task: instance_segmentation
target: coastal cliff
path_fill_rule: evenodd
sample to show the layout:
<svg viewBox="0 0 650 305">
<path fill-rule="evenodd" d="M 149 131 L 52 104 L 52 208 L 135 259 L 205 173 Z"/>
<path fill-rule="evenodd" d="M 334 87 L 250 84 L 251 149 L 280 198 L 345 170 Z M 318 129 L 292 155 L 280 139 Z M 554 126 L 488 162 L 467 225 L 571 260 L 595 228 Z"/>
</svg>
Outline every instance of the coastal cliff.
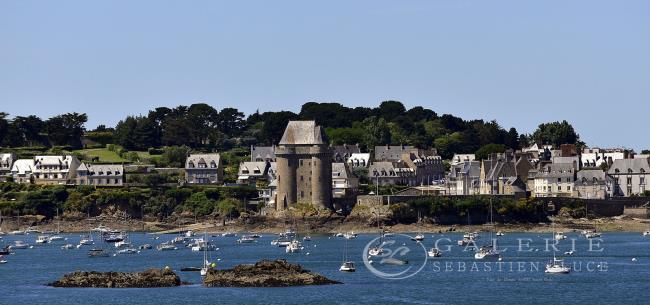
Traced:
<svg viewBox="0 0 650 305">
<path fill-rule="evenodd" d="M 313 273 L 308 270 L 304 269 L 299 265 L 287 263 L 286 260 L 279 259 L 274 261 L 268 260 L 263 260 L 252 265 L 240 265 L 236 266 L 232 269 L 222 270 L 210 270 L 203 280 L 203 285 L 209 287 L 282 287 L 293 286 L 316 285 L 341 284 L 339 282 L 331 280 L 319 274 Z"/>
</svg>

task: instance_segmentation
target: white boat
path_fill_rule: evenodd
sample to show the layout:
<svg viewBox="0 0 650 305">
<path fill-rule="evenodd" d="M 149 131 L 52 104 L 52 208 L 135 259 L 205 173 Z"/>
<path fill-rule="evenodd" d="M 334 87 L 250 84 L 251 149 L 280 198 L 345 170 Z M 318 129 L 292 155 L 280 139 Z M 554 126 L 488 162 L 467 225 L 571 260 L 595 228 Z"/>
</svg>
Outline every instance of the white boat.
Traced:
<svg viewBox="0 0 650 305">
<path fill-rule="evenodd" d="M 127 241 L 123 240 L 115 243 L 114 246 L 119 249 L 131 248 L 133 247 L 131 243 Z"/>
<path fill-rule="evenodd" d="M 311 241 L 311 236 L 307 235 L 303 237 L 303 241 Z"/>
<path fill-rule="evenodd" d="M 343 262 L 339 269 L 339 271 L 344 272 L 355 272 L 356 270 L 354 263 L 350 261 L 345 261 L 347 262 Z"/>
<path fill-rule="evenodd" d="M 255 238 L 253 238 L 247 235 L 245 235 L 236 241 L 241 244 L 242 243 L 251 243 L 255 242 Z"/>
<path fill-rule="evenodd" d="M 160 244 L 156 247 L 158 251 L 166 251 L 177 250 L 178 248 L 173 244 L 165 243 L 161 243 L 163 244 Z"/>
<path fill-rule="evenodd" d="M 73 249 L 76 247 L 72 244 L 68 244 L 61 246 L 61 250 L 62 249 L 66 250 Z"/>
<path fill-rule="evenodd" d="M 41 233 L 40 231 L 34 228 L 31 227 L 31 226 L 29 227 L 25 230 L 26 235 L 27 234 L 37 234 Z"/>
<path fill-rule="evenodd" d="M 548 263 L 545 268 L 545 273 L 556 274 L 565 274 L 570 273 L 571 269 L 570 267 L 565 266 L 563 260 L 559 259 L 557 259 L 554 254 L 553 260 Z"/>
<path fill-rule="evenodd" d="M 346 239 L 355 239 L 357 238 L 357 234 L 355 232 L 351 231 L 346 233 L 345 233 L 343 237 Z"/>
<path fill-rule="evenodd" d="M 237 234 L 233 232 L 225 232 L 220 235 L 223 237 L 235 237 Z"/>
<path fill-rule="evenodd" d="M 490 213 L 489 211 L 490 217 L 490 240 L 493 244 L 480 247 L 476 253 L 475 252 L 474 258 L 478 260 L 501 260 L 501 252 L 502 251 L 498 250 L 497 240 L 492 238 L 492 234 L 494 226 L 493 221 L 493 215 L 492 200 L 490 200 L 490 206 L 489 204 Z"/>
<path fill-rule="evenodd" d="M 99 226 L 91 230 L 92 231 L 103 233 L 108 233 L 113 231 L 108 227 L 105 226 L 101 224 Z"/>
<path fill-rule="evenodd" d="M 475 240 L 473 238 L 469 238 L 465 237 L 462 239 L 457 241 L 457 244 L 460 246 L 466 246 L 471 244 L 475 244 Z"/>
<path fill-rule="evenodd" d="M 29 244 L 25 243 L 24 241 L 18 240 L 13 242 L 15 243 L 14 244 L 10 246 L 9 245 L 10 249 L 26 249 L 30 247 Z"/>
<path fill-rule="evenodd" d="M 385 251 L 379 246 L 377 247 L 373 247 L 368 250 L 368 255 L 371 256 L 380 256 Z"/>
<path fill-rule="evenodd" d="M 190 230 L 189 230 L 187 231 L 186 231 L 184 235 L 186 236 L 184 237 L 192 237 L 194 236 L 194 232 Z"/>
<path fill-rule="evenodd" d="M 644 231 L 643 234 L 643 236 L 650 236 L 650 231 Z"/>
<path fill-rule="evenodd" d="M 281 238 L 282 237 L 290 239 L 295 237 L 296 236 L 296 232 L 295 231 L 290 229 L 291 230 L 287 230 L 284 232 L 279 234 Z"/>
<path fill-rule="evenodd" d="M 302 246 L 302 244 L 297 240 L 295 239 L 289 243 L 286 247 L 285 249 L 286 253 L 297 253 L 301 252 Z"/>
<path fill-rule="evenodd" d="M 39 235 L 36 240 L 35 242 L 39 244 L 45 244 L 50 242 L 49 237 L 50 236 L 44 235 Z"/>
<path fill-rule="evenodd" d="M 428 251 L 427 252 L 428 257 L 433 258 L 437 257 L 441 257 L 442 255 L 441 250 L 440 252 L 436 247 L 432 248 Z"/>
<path fill-rule="evenodd" d="M 15 231 L 11 231 L 10 230 L 9 235 L 25 235 L 26 232 L 21 230 L 13 230 Z"/>
<path fill-rule="evenodd" d="M 563 234 L 563 232 L 559 232 L 555 233 L 555 237 L 554 235 L 555 240 L 562 240 L 567 238 L 566 235 Z"/>
<path fill-rule="evenodd" d="M 206 251 L 217 251 L 219 248 L 216 247 L 216 245 L 209 243 L 211 242 L 202 241 L 191 247 L 191 251 L 195 252 Z"/>
<path fill-rule="evenodd" d="M 93 245 L 94 243 L 94 241 L 91 235 L 87 235 L 83 236 L 79 243 L 79 245 Z"/>
<path fill-rule="evenodd" d="M 123 248 L 119 250 L 116 251 L 116 254 L 136 254 L 137 252 L 137 250 L 136 249 L 132 247 L 127 247 L 129 248 Z"/>
<path fill-rule="evenodd" d="M 248 235 L 253 238 L 258 239 L 262 237 L 262 235 L 260 234 L 255 233 Z"/>
<path fill-rule="evenodd" d="M 285 238 L 280 238 L 282 239 L 277 239 L 272 241 L 271 244 L 280 247 L 287 247 L 291 242 L 291 241 Z"/>
<path fill-rule="evenodd" d="M 49 242 L 60 241 L 65 239 L 61 236 L 57 234 L 58 235 L 53 235 L 49 237 Z"/>
<path fill-rule="evenodd" d="M 504 236 L 505 234 L 503 232 L 499 231 L 496 233 L 496 236 Z"/>
<path fill-rule="evenodd" d="M 346 235 L 344 233 L 340 233 L 340 232 L 333 235 L 336 237 L 343 237 Z"/>
<path fill-rule="evenodd" d="M 585 233 L 585 238 L 589 238 L 588 239 L 601 237 L 601 233 L 593 231 L 592 231 Z"/>
<path fill-rule="evenodd" d="M 416 241 L 423 241 L 425 237 L 423 234 L 420 233 L 416 234 L 413 238 L 412 236 L 411 240 Z"/>
</svg>

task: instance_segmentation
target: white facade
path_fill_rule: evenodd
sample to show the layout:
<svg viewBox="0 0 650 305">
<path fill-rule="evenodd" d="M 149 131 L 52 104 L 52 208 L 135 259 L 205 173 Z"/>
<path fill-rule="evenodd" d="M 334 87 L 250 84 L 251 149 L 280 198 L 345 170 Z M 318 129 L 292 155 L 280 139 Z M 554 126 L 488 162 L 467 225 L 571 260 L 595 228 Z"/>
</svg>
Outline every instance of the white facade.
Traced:
<svg viewBox="0 0 650 305">
<path fill-rule="evenodd" d="M 589 148 L 585 148 L 582 152 L 581 159 L 583 167 L 600 167 L 604 163 L 610 164 L 617 160 L 626 159 L 628 155 L 627 151 L 623 149 L 611 149 Z"/>
</svg>

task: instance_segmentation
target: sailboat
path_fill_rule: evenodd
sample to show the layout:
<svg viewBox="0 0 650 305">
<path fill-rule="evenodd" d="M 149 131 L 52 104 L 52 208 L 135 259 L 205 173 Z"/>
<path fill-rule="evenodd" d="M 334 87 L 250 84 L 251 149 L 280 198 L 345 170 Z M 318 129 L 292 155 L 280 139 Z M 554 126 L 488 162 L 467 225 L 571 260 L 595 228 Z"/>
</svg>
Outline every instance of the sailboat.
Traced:
<svg viewBox="0 0 650 305">
<path fill-rule="evenodd" d="M 563 260 L 556 257 L 555 248 L 553 250 L 553 259 L 547 264 L 546 265 L 545 269 L 545 273 L 556 274 L 565 274 L 570 273 L 571 269 L 570 267 L 565 266 Z M 556 235 L 555 232 L 554 235 Z"/>
<path fill-rule="evenodd" d="M 601 233 L 598 232 L 596 227 L 595 220 L 594 223 L 594 229 L 585 231 L 585 235 L 584 233 L 585 238 L 589 239 L 594 238 L 601 237 Z M 585 215 L 588 219 L 587 207 L 588 209 L 588 204 L 585 204 Z"/>
<path fill-rule="evenodd" d="M 497 240 L 492 238 L 493 230 L 493 215 L 492 200 L 490 200 L 490 240 L 493 244 L 483 246 L 475 253 L 474 257 L 478 260 L 501 260 L 501 251 L 497 247 Z"/>
<path fill-rule="evenodd" d="M 212 267 L 208 260 L 208 256 L 207 252 L 208 250 L 208 246 L 207 233 L 204 232 L 204 241 L 206 244 L 204 248 L 203 249 L 203 265 L 200 271 L 200 275 L 202 276 L 206 276 L 208 272 Z"/>
<path fill-rule="evenodd" d="M 2 212 L 0 209 L 0 235 L 4 235 L 7 234 L 3 231 L 2 227 L 3 225 L 3 221 Z"/>
<path fill-rule="evenodd" d="M 424 235 L 418 230 L 417 234 L 413 237 L 410 239 L 417 242 L 419 242 L 424 240 Z M 417 224 L 418 228 L 420 227 L 421 219 L 420 215 L 420 211 L 418 211 L 418 220 Z"/>
<path fill-rule="evenodd" d="M 474 233 L 468 232 L 464 234 L 462 239 L 457 241 L 457 244 L 460 246 L 466 246 L 474 243 L 478 236 Z M 468 230 L 469 232 L 470 219 L 469 209 L 467 213 L 468 221 Z"/>
<path fill-rule="evenodd" d="M 356 270 L 355 265 L 354 267 L 354 262 L 350 261 L 348 261 L 348 253 L 347 244 L 348 242 L 346 238 L 344 246 L 344 260 L 341 266 L 340 265 L 339 271 L 344 272 L 355 272 Z"/>
<path fill-rule="evenodd" d="M 377 216 L 377 223 L 379 238 L 377 245 L 373 247 L 368 250 L 368 255 L 371 256 L 377 256 L 381 255 L 384 251 L 382 247 L 383 245 L 383 241 L 384 233 L 382 229 L 381 229 L 379 213 Z"/>
<path fill-rule="evenodd" d="M 52 234 L 49 238 L 49 242 L 58 241 L 65 239 L 63 237 L 59 235 L 60 233 L 60 220 L 58 212 L 58 209 L 56 209 L 57 225 L 57 230 L 53 236 Z"/>
</svg>

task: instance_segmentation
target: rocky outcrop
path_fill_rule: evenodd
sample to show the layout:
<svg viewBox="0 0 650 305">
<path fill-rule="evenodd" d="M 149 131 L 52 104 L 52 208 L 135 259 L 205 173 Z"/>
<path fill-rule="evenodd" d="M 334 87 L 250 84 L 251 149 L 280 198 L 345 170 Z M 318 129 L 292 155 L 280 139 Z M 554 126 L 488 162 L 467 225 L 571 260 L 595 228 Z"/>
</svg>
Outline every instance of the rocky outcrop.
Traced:
<svg viewBox="0 0 650 305">
<path fill-rule="evenodd" d="M 66 274 L 60 279 L 47 285 L 55 287 L 80 288 L 82 287 L 103 288 L 142 288 L 165 287 L 181 286 L 181 280 L 170 268 L 164 269 L 151 269 L 141 272 L 135 272 L 131 273 L 125 272 L 85 272 L 79 271 Z"/>
<path fill-rule="evenodd" d="M 227 270 L 210 270 L 203 280 L 203 284 L 208 287 L 279 287 L 313 285 L 340 284 L 340 282 L 331 280 L 319 274 L 313 273 L 308 270 L 304 269 L 299 265 L 287 263 L 285 260 L 263 260 L 253 265 L 239 265 Z"/>
</svg>

